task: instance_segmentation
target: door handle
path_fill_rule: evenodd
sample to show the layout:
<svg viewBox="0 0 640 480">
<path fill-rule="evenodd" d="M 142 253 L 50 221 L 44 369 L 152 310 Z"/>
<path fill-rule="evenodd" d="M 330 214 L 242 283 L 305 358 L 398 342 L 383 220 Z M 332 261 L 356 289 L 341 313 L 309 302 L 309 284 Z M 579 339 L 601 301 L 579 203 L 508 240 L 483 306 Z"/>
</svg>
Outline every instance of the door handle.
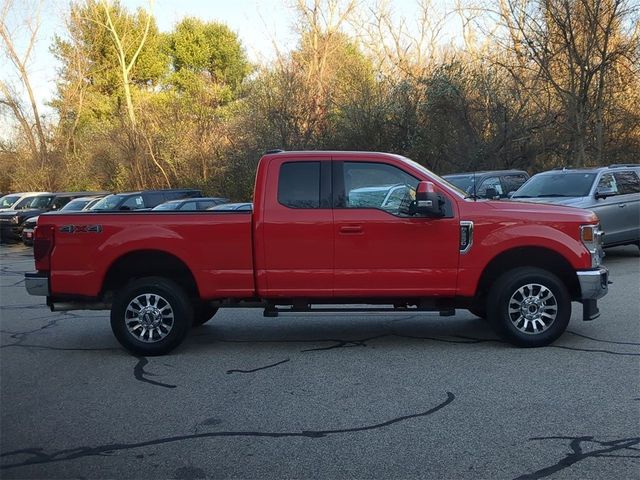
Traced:
<svg viewBox="0 0 640 480">
<path fill-rule="evenodd" d="M 339 229 L 340 233 L 345 234 L 359 234 L 363 232 L 363 229 L 361 225 L 344 225 L 346 226 L 341 226 Z"/>
</svg>

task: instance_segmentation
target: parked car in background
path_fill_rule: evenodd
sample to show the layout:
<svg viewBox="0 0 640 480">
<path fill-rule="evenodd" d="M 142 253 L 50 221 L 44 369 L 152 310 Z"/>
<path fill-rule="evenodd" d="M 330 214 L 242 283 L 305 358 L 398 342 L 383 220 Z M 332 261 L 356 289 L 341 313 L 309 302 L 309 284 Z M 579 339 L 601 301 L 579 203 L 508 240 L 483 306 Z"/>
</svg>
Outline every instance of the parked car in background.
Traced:
<svg viewBox="0 0 640 480">
<path fill-rule="evenodd" d="M 495 171 L 488 171 L 452 174 L 443 176 L 443 178 L 469 195 L 478 198 L 502 199 L 508 197 L 509 193 L 514 192 L 530 178 L 526 171 L 518 170 L 497 170 Z"/>
<path fill-rule="evenodd" d="M 149 210 L 159 205 L 168 201 L 186 198 L 197 198 L 202 197 L 202 191 L 193 189 L 167 189 L 165 190 L 153 190 L 129 192 L 108 195 L 95 204 L 92 208 L 93 213 L 104 212 L 145 210 Z"/>
<path fill-rule="evenodd" d="M 540 173 L 534 176 L 511 196 L 512 200 L 542 203 L 550 203 L 582 208 L 594 211 L 600 220 L 601 227 L 604 231 L 604 246 L 609 247 L 628 244 L 636 244 L 640 247 L 640 165 L 612 165 L 608 167 L 575 169 L 563 168 Z"/>
<path fill-rule="evenodd" d="M 15 210 L 11 210 L 0 212 L 0 239 L 5 240 L 15 240 L 20 241 L 22 238 L 22 231 L 24 222 L 30 218 L 51 211 L 58 211 L 68 203 L 75 198 L 91 195 L 103 195 L 108 192 L 60 192 L 56 193 L 48 193 L 35 196 L 21 208 Z"/>
<path fill-rule="evenodd" d="M 88 210 L 104 196 L 100 195 L 101 196 L 83 197 L 74 199 L 58 210 L 58 212 L 63 212 L 67 213 L 75 211 L 79 211 Z M 40 216 L 39 215 L 27 219 L 23 222 L 22 235 L 22 240 L 25 245 L 33 245 L 33 237 L 34 229 Z"/>
<path fill-rule="evenodd" d="M 252 211 L 253 207 L 253 203 L 245 202 L 243 203 L 231 203 L 221 204 L 210 208 L 207 210 L 224 211 Z"/>
<path fill-rule="evenodd" d="M 16 193 L 4 195 L 0 200 L 0 212 L 12 210 L 16 210 L 24 208 L 28 203 L 30 203 L 34 196 L 50 193 L 51 192 L 22 192 L 20 193 Z"/>
<path fill-rule="evenodd" d="M 163 203 L 152 208 L 155 211 L 199 211 L 206 210 L 218 205 L 223 204 L 229 201 L 228 199 L 219 197 L 204 197 L 200 198 L 190 198 L 178 200 L 174 200 Z"/>
</svg>

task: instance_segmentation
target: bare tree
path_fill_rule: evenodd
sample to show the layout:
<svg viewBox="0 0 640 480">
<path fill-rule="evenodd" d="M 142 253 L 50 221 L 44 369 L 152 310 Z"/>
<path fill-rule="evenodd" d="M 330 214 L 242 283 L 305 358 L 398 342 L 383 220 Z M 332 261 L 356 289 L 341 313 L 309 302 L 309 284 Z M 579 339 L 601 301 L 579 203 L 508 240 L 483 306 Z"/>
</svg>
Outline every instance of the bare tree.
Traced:
<svg viewBox="0 0 640 480">
<path fill-rule="evenodd" d="M 21 88 L 14 86 L 8 78 L 0 80 L 0 104 L 8 108 L 19 125 L 22 133 L 28 145 L 33 159 L 38 162 L 44 172 L 48 163 L 48 150 L 45 130 L 28 70 L 28 65 L 31 59 L 37 39 L 40 26 L 40 15 L 42 4 L 42 0 L 37 3 L 34 8 L 21 10 L 25 18 L 21 21 L 28 34 L 23 51 L 19 51 L 16 39 L 20 38 L 16 32 L 17 28 L 12 29 L 8 23 L 9 16 L 17 12 L 12 0 L 3 0 L 0 19 L 0 37 L 3 54 L 7 57 Z M 21 92 L 22 88 L 26 93 L 28 105 L 24 105 Z M 4 73 L 9 75 L 9 71 Z"/>
</svg>

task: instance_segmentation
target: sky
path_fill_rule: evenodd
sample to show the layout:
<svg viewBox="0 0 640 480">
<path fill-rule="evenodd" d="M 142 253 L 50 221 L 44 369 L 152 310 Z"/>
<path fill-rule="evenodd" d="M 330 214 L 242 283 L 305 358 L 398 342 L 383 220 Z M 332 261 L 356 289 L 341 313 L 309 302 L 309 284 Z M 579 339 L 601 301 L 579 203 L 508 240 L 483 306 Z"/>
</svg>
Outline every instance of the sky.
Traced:
<svg viewBox="0 0 640 480">
<path fill-rule="evenodd" d="M 288 51 L 295 47 L 296 38 L 294 32 L 296 17 L 291 5 L 292 0 L 154 0 L 152 10 L 160 31 L 168 32 L 185 16 L 194 16 L 206 21 L 216 21 L 224 23 L 237 33 L 251 61 L 255 63 L 265 63 L 274 57 L 274 42 L 280 51 Z M 31 79 L 37 100 L 44 115 L 52 112 L 46 105 L 54 94 L 57 64 L 49 49 L 55 34 L 64 35 L 65 30 L 64 19 L 70 0 L 44 0 L 41 15 L 41 24 L 39 36 L 29 68 Z M 25 36 L 19 20 L 27 11 L 29 6 L 37 4 L 39 0 L 14 0 L 14 16 L 8 17 L 8 22 L 19 38 Z M 392 0 L 391 5 L 395 13 L 411 20 L 417 18 L 418 6 L 417 0 Z M 149 0 L 121 0 L 121 4 L 130 10 L 134 10 L 139 7 L 149 9 Z M 9 78 L 10 69 L 6 58 L 0 56 L 0 76 L 4 79 Z M 0 138 L 6 137 L 8 125 L 7 119 L 0 119 Z M 364 7 L 374 5 L 376 0 L 359 0 Z M 436 0 L 443 3 L 448 0 Z"/>
</svg>

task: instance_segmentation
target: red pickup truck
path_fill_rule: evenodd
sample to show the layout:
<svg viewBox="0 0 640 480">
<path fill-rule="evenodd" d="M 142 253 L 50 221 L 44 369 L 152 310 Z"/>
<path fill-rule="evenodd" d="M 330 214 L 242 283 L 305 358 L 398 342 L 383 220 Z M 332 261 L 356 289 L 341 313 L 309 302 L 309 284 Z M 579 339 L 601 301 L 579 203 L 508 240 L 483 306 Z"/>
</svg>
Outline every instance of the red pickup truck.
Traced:
<svg viewBox="0 0 640 480">
<path fill-rule="evenodd" d="M 460 307 L 488 320 L 500 334 L 515 345 L 530 347 L 547 345 L 562 335 L 569 321 L 572 301 L 582 302 L 584 321 L 598 317 L 597 300 L 608 292 L 608 270 L 601 265 L 602 234 L 595 213 L 569 207 L 497 201 L 476 201 L 417 163 L 398 155 L 361 152 L 274 152 L 261 157 L 256 175 L 253 211 L 74 213 L 41 216 L 35 233 L 34 254 L 37 272 L 26 274 L 26 288 L 32 295 L 45 295 L 51 310 L 110 309 L 112 331 L 123 346 L 137 355 L 166 354 L 182 342 L 191 326 L 207 322 L 220 307 L 261 307 L 267 317 L 284 312 L 366 310 L 438 311 L 451 316 Z"/>
</svg>

